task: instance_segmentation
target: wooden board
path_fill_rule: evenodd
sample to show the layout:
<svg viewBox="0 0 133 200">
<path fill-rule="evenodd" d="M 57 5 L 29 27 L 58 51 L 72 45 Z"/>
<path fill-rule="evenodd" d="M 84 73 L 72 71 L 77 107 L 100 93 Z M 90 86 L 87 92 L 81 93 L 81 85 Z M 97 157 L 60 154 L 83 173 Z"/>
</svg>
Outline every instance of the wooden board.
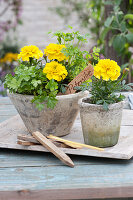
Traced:
<svg viewBox="0 0 133 200">
<path fill-rule="evenodd" d="M 122 127 L 121 125 L 120 137 L 118 143 L 118 144 L 113 147 L 107 148 L 105 148 L 105 151 L 101 152 L 96 150 L 82 149 L 77 149 L 61 148 L 64 152 L 68 154 L 79 155 L 92 156 L 99 157 L 103 157 L 121 159 L 130 159 L 133 155 L 133 110 L 128 110 L 124 109 L 123 112 Z M 0 147 L 3 148 L 18 149 L 34 151 L 38 151 L 47 152 L 47 151 L 44 147 L 39 145 L 29 146 L 24 146 L 17 144 L 17 135 L 20 134 L 28 134 L 28 133 L 19 115 L 16 115 L 16 116 L 9 119 L 5 121 L 0 124 Z M 78 116 L 71 132 L 69 135 L 62 137 L 66 139 L 82 143 L 84 143 L 81 126 L 80 117 Z"/>
</svg>

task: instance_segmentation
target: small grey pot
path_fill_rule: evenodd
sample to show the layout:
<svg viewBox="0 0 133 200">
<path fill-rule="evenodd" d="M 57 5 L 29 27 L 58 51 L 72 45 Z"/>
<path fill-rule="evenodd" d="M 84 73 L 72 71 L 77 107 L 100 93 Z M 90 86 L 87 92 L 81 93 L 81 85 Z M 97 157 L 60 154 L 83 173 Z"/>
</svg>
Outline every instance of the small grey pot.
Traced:
<svg viewBox="0 0 133 200">
<path fill-rule="evenodd" d="M 35 131 L 40 131 L 43 135 L 48 136 L 46 135 L 52 134 L 56 136 L 63 136 L 69 134 L 79 111 L 78 100 L 81 98 L 88 96 L 89 92 L 88 91 L 84 91 L 84 92 L 75 93 L 75 94 L 64 95 L 60 95 L 56 97 L 58 101 L 54 109 L 47 108 L 46 102 L 44 102 L 45 107 L 42 111 L 38 111 L 34 104 L 30 102 L 33 98 L 33 96 L 31 95 L 26 95 L 10 93 L 8 91 L 8 95 L 16 108 L 26 127 L 29 132 L 31 133 Z"/>
<path fill-rule="evenodd" d="M 82 128 L 84 139 L 85 144 L 86 144 L 99 147 L 110 147 L 115 145 L 118 141 L 120 130 L 122 115 L 123 105 L 123 101 L 122 101 L 118 103 L 110 104 L 109 106 L 109 110 L 107 111 L 104 110 L 102 105 L 90 104 L 89 102 L 89 98 L 83 98 L 79 100 L 80 112 L 80 113 Z"/>
</svg>

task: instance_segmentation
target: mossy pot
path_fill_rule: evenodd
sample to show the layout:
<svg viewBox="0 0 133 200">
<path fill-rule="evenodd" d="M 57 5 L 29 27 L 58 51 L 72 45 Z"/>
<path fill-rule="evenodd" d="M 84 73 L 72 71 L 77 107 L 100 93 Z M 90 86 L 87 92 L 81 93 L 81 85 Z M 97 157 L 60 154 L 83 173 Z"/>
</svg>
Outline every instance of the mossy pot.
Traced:
<svg viewBox="0 0 133 200">
<path fill-rule="evenodd" d="M 99 147 L 109 147 L 113 146 L 117 144 L 119 138 L 120 130 L 122 115 L 123 105 L 123 101 L 109 105 L 109 107 L 108 111 L 106 111 L 104 110 L 102 105 L 90 104 L 90 99 L 88 98 L 83 98 L 79 100 L 80 112 L 80 113 L 82 128 L 84 139 L 85 144 L 86 144 Z"/>
<path fill-rule="evenodd" d="M 13 103 L 24 123 L 29 133 L 30 132 L 31 133 L 35 131 L 40 131 L 43 135 L 48 136 L 46 135 L 52 134 L 56 136 L 63 136 L 69 134 L 79 111 L 78 100 L 81 98 L 88 96 L 89 92 L 88 91 L 84 91 L 84 92 L 75 93 L 75 94 L 64 95 L 60 95 L 56 97 L 58 101 L 54 109 L 47 108 L 46 102 L 44 102 L 44 108 L 42 111 L 38 111 L 33 102 L 32 104 L 31 101 L 34 97 L 31 95 L 26 95 L 10 93 L 8 91 L 8 95 Z"/>
</svg>

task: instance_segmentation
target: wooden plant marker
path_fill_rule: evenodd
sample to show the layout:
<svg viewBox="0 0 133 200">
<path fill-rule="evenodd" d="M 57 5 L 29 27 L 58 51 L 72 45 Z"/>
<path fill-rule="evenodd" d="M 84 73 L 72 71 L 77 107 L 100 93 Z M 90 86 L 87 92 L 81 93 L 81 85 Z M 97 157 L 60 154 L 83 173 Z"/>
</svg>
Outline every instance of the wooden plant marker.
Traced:
<svg viewBox="0 0 133 200">
<path fill-rule="evenodd" d="M 66 94 L 72 94 L 76 92 L 77 91 L 73 88 L 76 86 L 80 86 L 84 81 L 86 81 L 91 78 L 94 72 L 94 70 L 93 66 L 89 63 L 87 67 L 76 76 L 68 85 L 68 87 L 65 93 Z"/>
<path fill-rule="evenodd" d="M 33 137 L 37 140 L 48 150 L 52 153 L 64 163 L 69 166 L 72 167 L 74 167 L 74 163 L 73 162 L 70 158 L 69 156 L 68 156 L 62 151 L 57 147 L 49 140 L 43 135 L 39 132 L 37 131 L 32 133 Z"/>
<path fill-rule="evenodd" d="M 20 134 L 17 136 L 18 142 L 17 143 L 19 144 L 28 146 L 28 144 L 31 145 L 35 144 L 39 144 L 41 143 L 37 141 L 33 136 L 28 135 L 24 134 L 26 135 L 22 134 Z M 83 148 L 79 145 L 77 145 L 65 142 L 59 141 L 58 142 L 54 141 L 54 144 L 59 147 L 65 148 L 69 148 L 69 147 L 77 149 L 80 149 Z"/>
<path fill-rule="evenodd" d="M 80 143 L 67 140 L 60 138 L 52 135 L 48 135 L 50 136 L 47 136 L 47 138 L 52 139 L 56 141 L 60 141 L 65 142 L 72 144 L 79 145 L 79 146 L 91 149 L 94 149 L 100 151 L 104 151 L 104 149 L 102 148 L 97 147 L 93 146 Z"/>
<path fill-rule="evenodd" d="M 17 137 L 17 139 L 23 141 L 21 140 L 29 142 L 36 144 L 40 144 L 34 137 L 29 135 L 19 134 Z"/>
<path fill-rule="evenodd" d="M 18 140 L 17 143 L 18 144 L 25 146 L 37 145 L 35 144 L 37 143 L 30 142 L 28 141 Z"/>
</svg>

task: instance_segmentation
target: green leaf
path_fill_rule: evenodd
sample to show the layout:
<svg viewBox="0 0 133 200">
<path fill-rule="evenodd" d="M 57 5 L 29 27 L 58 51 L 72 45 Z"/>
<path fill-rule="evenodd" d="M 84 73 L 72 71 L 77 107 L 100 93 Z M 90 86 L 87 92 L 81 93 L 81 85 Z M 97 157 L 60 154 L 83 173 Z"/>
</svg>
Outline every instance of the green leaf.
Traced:
<svg viewBox="0 0 133 200">
<path fill-rule="evenodd" d="M 128 28 L 128 29 L 132 34 L 133 32 L 133 28 Z"/>
<path fill-rule="evenodd" d="M 18 89 L 19 85 L 18 81 L 14 78 L 13 78 L 10 83 L 9 87 L 14 90 L 16 91 Z"/>
<path fill-rule="evenodd" d="M 106 111 L 108 111 L 108 104 L 104 101 L 103 105 L 103 109 Z"/>
<path fill-rule="evenodd" d="M 105 27 L 110 27 L 111 24 L 113 20 L 113 16 L 109 17 L 108 17 L 105 22 L 105 24 L 104 22 Z"/>
<path fill-rule="evenodd" d="M 36 104 L 35 104 L 37 109 L 40 111 L 42 111 L 44 108 L 44 104 L 38 103 Z"/>
<path fill-rule="evenodd" d="M 31 84 L 32 82 L 32 85 L 36 88 L 40 83 L 41 85 L 41 80 L 32 80 Z"/>
<path fill-rule="evenodd" d="M 105 2 L 104 0 L 104 5 L 113 5 L 114 4 L 112 0 L 106 0 Z"/>
<path fill-rule="evenodd" d="M 120 5 L 122 0 L 115 0 L 114 2 L 115 6 L 119 6 Z"/>
<path fill-rule="evenodd" d="M 132 90 L 132 88 L 128 85 L 124 85 L 123 89 L 124 87 L 124 90 Z"/>
<path fill-rule="evenodd" d="M 121 94 L 116 98 L 117 102 L 123 101 L 125 98 L 125 96 Z"/>
<path fill-rule="evenodd" d="M 119 24 L 116 20 L 115 17 L 113 21 L 112 20 L 111 28 L 115 28 L 119 29 Z"/>
<path fill-rule="evenodd" d="M 103 41 L 105 38 L 110 29 L 111 28 L 106 27 L 108 28 L 105 27 L 101 33 L 100 35 L 100 39 Z"/>
<path fill-rule="evenodd" d="M 110 37 L 109 43 L 109 47 L 111 47 L 114 39 L 116 36 L 117 35 L 113 35 L 111 39 Z"/>
<path fill-rule="evenodd" d="M 57 99 L 53 97 L 48 97 L 47 106 L 49 108 L 53 109 L 55 106 L 57 102 Z"/>
<path fill-rule="evenodd" d="M 122 85 L 125 85 L 126 81 L 124 79 L 122 82 Z"/>
<path fill-rule="evenodd" d="M 129 43 L 133 43 L 133 33 L 128 33 L 126 36 L 127 40 Z"/>
<path fill-rule="evenodd" d="M 103 100 L 100 100 L 96 101 L 96 104 L 98 105 L 103 103 Z"/>
<path fill-rule="evenodd" d="M 63 93 L 63 95 L 66 91 L 66 86 L 65 88 L 62 84 L 61 86 L 61 93 Z"/>
<path fill-rule="evenodd" d="M 121 11 L 119 11 L 117 16 L 118 18 L 119 23 L 123 23 L 122 22 L 124 18 L 124 13 Z"/>
<path fill-rule="evenodd" d="M 129 86 L 133 86 L 133 83 L 128 83 L 130 84 L 126 84 Z"/>
<path fill-rule="evenodd" d="M 127 14 L 123 17 L 126 19 L 128 19 L 133 20 L 133 14 Z"/>
<path fill-rule="evenodd" d="M 69 25 L 67 27 L 71 29 L 73 29 L 73 27 Z"/>
<path fill-rule="evenodd" d="M 120 52 L 124 49 L 126 41 L 126 38 L 122 35 L 118 35 L 114 38 L 113 43 L 113 45 L 114 49 L 118 52 Z"/>
<path fill-rule="evenodd" d="M 58 89 L 58 85 L 57 82 L 55 82 L 52 78 L 47 84 L 45 87 L 45 88 L 51 90 L 49 91 L 53 91 L 57 89 Z"/>
<path fill-rule="evenodd" d="M 125 32 L 127 30 L 126 25 L 127 24 L 123 21 L 120 25 L 121 32 Z"/>
</svg>

